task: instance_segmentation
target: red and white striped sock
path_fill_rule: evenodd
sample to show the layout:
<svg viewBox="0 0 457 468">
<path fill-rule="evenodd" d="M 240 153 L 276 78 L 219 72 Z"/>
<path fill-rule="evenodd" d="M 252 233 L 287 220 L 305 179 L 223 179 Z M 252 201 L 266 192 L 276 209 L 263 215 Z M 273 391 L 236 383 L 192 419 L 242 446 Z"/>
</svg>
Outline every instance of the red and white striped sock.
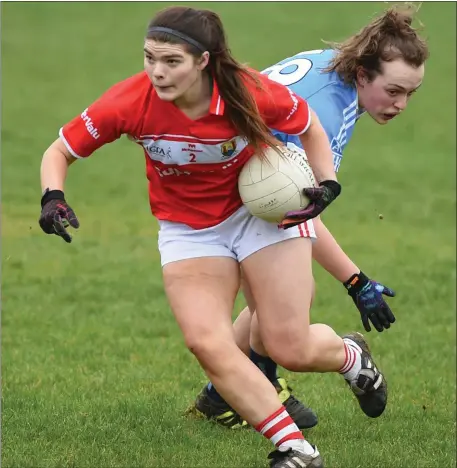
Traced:
<svg viewBox="0 0 457 468">
<path fill-rule="evenodd" d="M 352 340 L 347 338 L 343 339 L 345 350 L 345 361 L 339 372 L 346 380 L 351 381 L 356 379 L 361 369 L 361 357 L 362 351 L 360 347 Z"/>
<path fill-rule="evenodd" d="M 277 448 L 284 447 L 290 447 L 295 450 L 308 454 L 313 454 L 315 450 L 304 438 L 303 435 L 283 405 L 282 407 L 256 426 L 255 429 L 271 441 Z"/>
</svg>

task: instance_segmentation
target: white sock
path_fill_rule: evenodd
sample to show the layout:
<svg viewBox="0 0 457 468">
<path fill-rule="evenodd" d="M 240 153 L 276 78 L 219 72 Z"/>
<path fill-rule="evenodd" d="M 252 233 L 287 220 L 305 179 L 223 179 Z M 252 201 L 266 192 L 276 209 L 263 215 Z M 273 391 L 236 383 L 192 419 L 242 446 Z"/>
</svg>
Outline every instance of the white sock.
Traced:
<svg viewBox="0 0 457 468">
<path fill-rule="evenodd" d="M 351 381 L 356 379 L 361 369 L 361 357 L 362 351 L 360 347 L 352 340 L 344 337 L 343 341 L 344 343 L 346 356 L 345 361 L 339 372 L 346 380 Z"/>
<path fill-rule="evenodd" d="M 281 408 L 267 418 L 262 422 L 256 426 L 256 430 L 270 440 L 276 447 L 282 451 L 290 447 L 294 450 L 310 455 L 312 455 L 315 451 L 313 447 L 304 439 L 303 435 L 290 416 L 284 406 L 281 406 Z"/>
<path fill-rule="evenodd" d="M 305 454 L 310 455 L 314 454 L 315 450 L 315 449 L 308 441 L 304 439 L 305 440 L 293 440 L 287 441 L 281 444 L 279 447 L 281 449 L 285 447 L 291 447 L 292 449 Z"/>
</svg>

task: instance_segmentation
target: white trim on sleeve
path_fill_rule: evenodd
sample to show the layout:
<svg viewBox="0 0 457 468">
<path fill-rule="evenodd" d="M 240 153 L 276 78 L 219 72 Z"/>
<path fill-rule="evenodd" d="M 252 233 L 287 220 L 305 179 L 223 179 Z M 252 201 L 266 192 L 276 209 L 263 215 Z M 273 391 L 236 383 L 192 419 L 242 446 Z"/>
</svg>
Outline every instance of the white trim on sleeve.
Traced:
<svg viewBox="0 0 457 468">
<path fill-rule="evenodd" d="M 59 133 L 60 138 L 61 138 L 69 152 L 70 152 L 72 156 L 78 159 L 84 159 L 84 158 L 75 153 L 75 152 L 71 147 L 67 140 L 66 139 L 63 134 L 63 128 L 64 127 L 60 128 Z"/>
<path fill-rule="evenodd" d="M 311 115 L 311 110 L 308 104 L 308 121 L 306 126 L 300 133 L 294 134 L 292 134 L 290 135 L 297 136 L 304 134 L 308 129 L 311 123 L 312 116 Z"/>
</svg>

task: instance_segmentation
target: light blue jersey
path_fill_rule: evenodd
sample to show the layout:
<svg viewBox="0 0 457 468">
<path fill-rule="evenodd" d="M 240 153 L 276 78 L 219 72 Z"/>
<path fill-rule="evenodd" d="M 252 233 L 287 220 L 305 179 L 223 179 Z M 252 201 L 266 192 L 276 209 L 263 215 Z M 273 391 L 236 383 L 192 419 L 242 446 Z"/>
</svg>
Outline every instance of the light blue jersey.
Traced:
<svg viewBox="0 0 457 468">
<path fill-rule="evenodd" d="M 263 71 L 271 79 L 287 86 L 299 96 L 305 99 L 318 116 L 328 136 L 333 151 L 335 171 L 338 171 L 343 155 L 343 151 L 352 135 L 355 123 L 358 117 L 358 102 L 357 91 L 355 87 L 344 83 L 337 73 L 327 73 L 323 71 L 329 64 L 334 55 L 334 50 L 329 49 L 302 52 L 292 57 L 285 59 Z M 273 131 L 274 135 L 286 144 L 292 143 L 302 148 L 300 138 Z"/>
</svg>

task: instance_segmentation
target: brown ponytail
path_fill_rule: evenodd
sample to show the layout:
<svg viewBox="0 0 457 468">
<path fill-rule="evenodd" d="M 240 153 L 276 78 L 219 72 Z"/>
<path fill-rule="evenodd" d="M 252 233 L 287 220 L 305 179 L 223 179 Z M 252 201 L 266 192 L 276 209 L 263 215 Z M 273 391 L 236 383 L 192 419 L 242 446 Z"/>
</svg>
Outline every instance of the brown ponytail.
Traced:
<svg viewBox="0 0 457 468">
<path fill-rule="evenodd" d="M 209 10 L 198 10 L 186 7 L 170 7 L 159 12 L 149 25 L 147 30 L 158 26 L 172 29 L 188 36 L 202 45 L 210 53 L 209 68 L 218 86 L 220 94 L 225 102 L 225 113 L 237 131 L 239 135 L 247 139 L 251 146 L 262 155 L 264 146 L 275 148 L 279 142 L 274 138 L 259 112 L 258 108 L 254 99 L 246 85 L 247 81 L 260 88 L 262 83 L 244 66 L 236 61 L 229 50 L 226 37 L 221 19 L 216 13 Z M 165 42 L 185 45 L 188 52 L 198 58 L 202 53 L 201 49 L 177 37 L 167 33 L 155 31 L 147 34 L 147 38 Z"/>
<path fill-rule="evenodd" d="M 429 53 L 427 42 L 417 34 L 418 30 L 412 26 L 414 15 L 419 9 L 410 3 L 389 8 L 385 13 L 372 21 L 357 34 L 341 43 L 329 43 L 336 51 L 336 55 L 325 71 L 336 72 L 348 83 L 353 83 L 356 78 L 358 67 L 363 67 L 371 80 L 381 72 L 381 61 L 392 61 L 399 58 L 403 59 L 406 63 L 416 68 L 420 66 L 427 60 Z"/>
</svg>

